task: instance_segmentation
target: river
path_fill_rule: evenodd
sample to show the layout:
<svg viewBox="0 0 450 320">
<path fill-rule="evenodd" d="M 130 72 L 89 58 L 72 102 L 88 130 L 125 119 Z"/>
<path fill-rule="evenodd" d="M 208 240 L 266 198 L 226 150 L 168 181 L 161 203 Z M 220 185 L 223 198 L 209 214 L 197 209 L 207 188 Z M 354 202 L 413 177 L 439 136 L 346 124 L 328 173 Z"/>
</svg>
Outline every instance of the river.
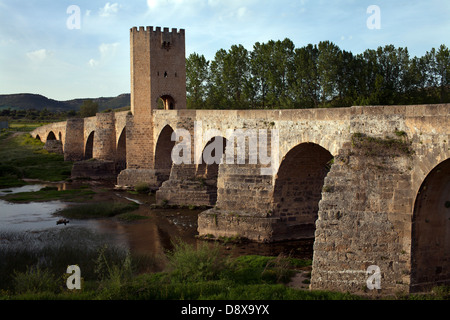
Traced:
<svg viewBox="0 0 450 320">
<path fill-rule="evenodd" d="M 47 235 L 65 230 L 80 233 L 87 230 L 92 234 L 100 235 L 99 239 L 106 239 L 134 253 L 155 255 L 162 254 L 173 247 L 173 241 L 180 240 L 191 244 L 195 244 L 201 241 L 196 238 L 197 232 L 197 216 L 202 211 L 185 209 L 155 209 L 150 206 L 153 202 L 149 196 L 134 195 L 123 191 L 116 191 L 108 186 L 102 186 L 104 199 L 121 199 L 121 201 L 132 201 L 141 204 L 136 213 L 147 217 L 147 219 L 127 222 L 112 218 L 105 219 L 71 220 L 67 225 L 55 223 L 61 218 L 57 215 L 58 211 L 74 204 L 59 201 L 20 203 L 10 203 L 0 199 L 0 247 L 19 245 L 13 242 L 11 235 L 16 233 L 18 242 L 22 241 L 20 235 L 25 235 L 29 237 Z M 312 241 L 295 241 L 275 244 L 242 243 L 236 244 L 224 244 L 222 248 L 233 255 L 255 254 L 275 256 L 281 253 L 290 254 L 295 257 L 306 259 L 312 259 Z M 33 184 L 18 188 L 0 189 L 0 196 L 13 193 L 37 191 L 46 186 L 56 186 L 61 189 L 71 188 L 71 184 Z M 55 241 L 50 237 L 44 237 L 45 241 Z M 7 240 L 2 234 L 9 234 Z"/>
</svg>

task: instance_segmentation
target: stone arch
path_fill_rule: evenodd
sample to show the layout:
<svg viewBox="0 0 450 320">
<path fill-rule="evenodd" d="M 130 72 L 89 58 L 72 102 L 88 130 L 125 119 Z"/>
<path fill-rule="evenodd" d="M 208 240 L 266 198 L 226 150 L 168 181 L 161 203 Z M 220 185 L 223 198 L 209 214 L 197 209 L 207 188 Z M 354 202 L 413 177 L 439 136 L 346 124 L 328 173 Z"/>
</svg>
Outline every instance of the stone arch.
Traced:
<svg viewBox="0 0 450 320">
<path fill-rule="evenodd" d="M 173 97 L 170 95 L 166 94 L 161 96 L 158 98 L 158 109 L 170 110 L 174 110 L 175 108 L 175 101 Z"/>
<path fill-rule="evenodd" d="M 40 136 L 38 133 L 35 138 L 36 139 L 40 140 L 41 141 L 42 141 Z"/>
<path fill-rule="evenodd" d="M 116 148 L 116 168 L 117 172 L 119 172 L 126 169 L 127 165 L 126 141 L 126 126 L 122 131 L 119 137 Z"/>
<path fill-rule="evenodd" d="M 86 141 L 85 146 L 84 160 L 92 159 L 93 157 L 94 143 L 94 139 L 95 131 L 92 131 L 89 135 Z"/>
<path fill-rule="evenodd" d="M 57 140 L 56 137 L 56 136 L 53 131 L 50 131 L 47 136 L 47 139 L 45 140 Z"/>
<path fill-rule="evenodd" d="M 195 177 L 206 189 L 210 196 L 210 205 L 215 205 L 217 201 L 217 184 L 219 176 L 219 167 L 224 157 L 227 143 L 227 139 L 221 136 L 214 136 L 207 142 L 202 150 L 201 159 L 202 161 L 196 166 Z"/>
<path fill-rule="evenodd" d="M 62 141 L 62 134 L 60 131 L 58 135 L 58 140 Z"/>
<path fill-rule="evenodd" d="M 293 239 L 310 238 L 314 238 L 315 224 L 318 216 L 319 206 L 319 201 L 321 200 L 324 180 L 330 169 L 333 156 L 328 150 L 315 143 L 301 143 L 290 150 L 282 160 L 277 174 L 275 178 L 273 194 L 273 203 L 271 215 L 278 218 L 287 228 L 286 232 L 290 232 L 287 236 Z"/>
<path fill-rule="evenodd" d="M 221 136 L 213 137 L 207 142 L 202 150 L 201 159 L 198 164 L 196 168 L 196 178 L 213 179 L 217 180 L 218 174 L 218 169 L 221 162 L 226 149 L 227 139 Z"/>
<path fill-rule="evenodd" d="M 161 131 L 158 137 L 155 150 L 155 160 L 154 158 L 155 168 L 164 176 L 163 180 L 167 180 L 169 177 L 173 162 L 172 159 L 172 150 L 175 145 L 175 141 L 172 141 L 172 134 L 174 131 L 170 125 L 166 125 Z"/>
<path fill-rule="evenodd" d="M 450 157 L 433 168 L 425 178 L 417 194 L 414 206 L 412 222 L 411 257 L 411 292 L 429 289 L 434 286 L 446 284 L 450 284 Z"/>
</svg>

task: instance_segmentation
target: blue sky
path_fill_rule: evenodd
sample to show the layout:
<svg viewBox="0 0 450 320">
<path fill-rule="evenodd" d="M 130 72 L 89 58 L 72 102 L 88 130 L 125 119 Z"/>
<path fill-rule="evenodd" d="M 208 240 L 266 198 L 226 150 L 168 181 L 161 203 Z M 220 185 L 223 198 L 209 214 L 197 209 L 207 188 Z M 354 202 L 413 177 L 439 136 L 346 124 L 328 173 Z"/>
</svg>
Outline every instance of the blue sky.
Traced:
<svg viewBox="0 0 450 320">
<path fill-rule="evenodd" d="M 283 0 L 272 1 L 250 0 L 142 0 L 134 1 L 114 0 L 110 1 L 52 0 L 0 0 L 0 94 L 21 93 L 35 93 L 59 100 L 117 95 L 130 92 L 129 31 L 132 26 L 155 26 L 186 29 L 186 55 L 196 52 L 211 60 L 218 49 L 229 49 L 232 44 L 241 44 L 251 51 L 254 43 L 290 38 L 297 47 L 326 40 L 332 41 L 342 49 L 358 54 L 369 48 L 393 44 L 398 47 L 407 47 L 411 56 L 421 56 L 434 47 L 444 44 L 450 47 L 450 0 L 444 0 Z M 79 29 L 68 29 L 67 24 L 74 11 L 66 12 L 72 4 L 80 9 Z M 367 23 L 375 13 L 366 11 L 372 4 L 379 7 L 380 29 L 369 29 Z"/>
</svg>

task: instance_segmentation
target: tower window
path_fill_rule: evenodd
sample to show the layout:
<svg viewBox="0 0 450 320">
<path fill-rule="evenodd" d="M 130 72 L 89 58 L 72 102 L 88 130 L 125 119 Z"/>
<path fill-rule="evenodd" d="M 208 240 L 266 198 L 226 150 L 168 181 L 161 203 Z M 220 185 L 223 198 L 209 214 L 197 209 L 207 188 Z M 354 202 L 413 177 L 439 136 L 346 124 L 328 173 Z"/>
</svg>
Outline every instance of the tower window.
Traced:
<svg viewBox="0 0 450 320">
<path fill-rule="evenodd" d="M 167 78 L 168 76 L 167 72 L 164 73 L 164 78 Z"/>
</svg>

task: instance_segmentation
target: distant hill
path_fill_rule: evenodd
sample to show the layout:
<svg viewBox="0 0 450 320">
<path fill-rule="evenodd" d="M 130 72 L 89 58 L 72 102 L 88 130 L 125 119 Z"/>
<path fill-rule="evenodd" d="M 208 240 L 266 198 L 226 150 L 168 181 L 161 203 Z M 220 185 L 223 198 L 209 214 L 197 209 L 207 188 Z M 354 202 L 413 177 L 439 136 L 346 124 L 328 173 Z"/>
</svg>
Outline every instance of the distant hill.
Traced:
<svg viewBox="0 0 450 320">
<path fill-rule="evenodd" d="M 36 94 L 23 94 L 14 94 L 0 95 L 0 110 L 8 109 L 15 110 L 25 110 L 30 109 L 41 110 L 46 109 L 50 111 L 69 111 L 71 110 L 78 111 L 84 100 L 90 99 L 99 104 L 99 112 L 108 109 L 115 109 L 130 106 L 130 94 L 122 94 L 116 97 L 84 98 L 63 101 L 59 101 L 52 99 L 50 99 L 44 96 Z"/>
</svg>

